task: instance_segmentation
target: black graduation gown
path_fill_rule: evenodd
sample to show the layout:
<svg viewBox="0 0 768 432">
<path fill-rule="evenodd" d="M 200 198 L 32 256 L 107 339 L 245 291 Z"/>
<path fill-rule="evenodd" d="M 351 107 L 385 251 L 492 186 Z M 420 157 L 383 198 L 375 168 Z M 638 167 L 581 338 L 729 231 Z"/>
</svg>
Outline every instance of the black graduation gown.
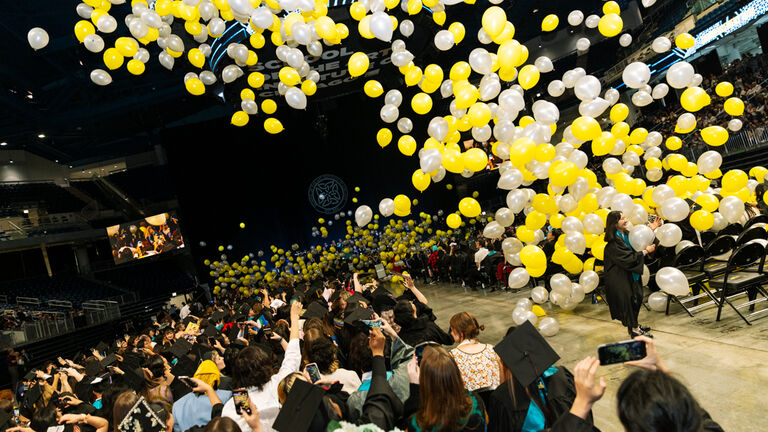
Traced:
<svg viewBox="0 0 768 432">
<path fill-rule="evenodd" d="M 612 319 L 620 320 L 625 327 L 638 327 L 637 318 L 642 302 L 643 295 L 640 283 L 633 280 L 632 273 L 643 274 L 644 256 L 642 252 L 637 252 L 629 248 L 621 238 L 617 236 L 607 243 L 604 252 L 605 274 L 604 279 L 607 299 Z"/>
<path fill-rule="evenodd" d="M 520 431 L 525 421 L 529 406 L 530 400 L 523 387 L 515 379 L 515 401 L 513 402 L 507 383 L 503 383 L 491 393 L 488 404 L 488 413 L 489 419 L 488 432 L 499 432 Z M 546 379 L 548 394 L 548 407 L 552 410 L 554 417 L 558 418 L 569 412 L 576 394 L 573 376 L 569 370 L 562 366 L 557 366 L 558 372 Z M 591 426 L 592 422 L 591 412 L 586 422 Z"/>
</svg>

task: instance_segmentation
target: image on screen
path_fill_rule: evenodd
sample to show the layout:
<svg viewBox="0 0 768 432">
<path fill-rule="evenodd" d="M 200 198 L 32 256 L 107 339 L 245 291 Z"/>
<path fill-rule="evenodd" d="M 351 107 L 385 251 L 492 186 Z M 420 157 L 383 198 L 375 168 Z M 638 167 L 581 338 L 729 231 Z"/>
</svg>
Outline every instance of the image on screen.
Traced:
<svg viewBox="0 0 768 432">
<path fill-rule="evenodd" d="M 121 264 L 158 255 L 167 252 L 185 247 L 178 220 L 174 213 L 162 213 L 144 219 L 107 227 L 107 232 L 112 250 L 112 254 L 116 264 Z"/>
</svg>

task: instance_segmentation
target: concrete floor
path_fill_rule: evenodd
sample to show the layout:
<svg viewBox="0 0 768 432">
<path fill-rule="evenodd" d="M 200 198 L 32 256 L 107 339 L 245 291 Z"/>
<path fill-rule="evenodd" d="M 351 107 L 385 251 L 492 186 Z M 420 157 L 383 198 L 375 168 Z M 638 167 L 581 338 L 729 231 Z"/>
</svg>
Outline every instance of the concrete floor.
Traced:
<svg viewBox="0 0 768 432">
<path fill-rule="evenodd" d="M 678 307 L 667 316 L 662 312 L 640 310 L 640 323 L 651 326 L 659 352 L 673 374 L 687 386 L 703 408 L 727 431 L 764 431 L 768 429 L 763 412 L 768 398 L 764 392 L 768 384 L 768 317 L 756 318 L 750 327 L 730 309 L 724 309 L 721 321 L 715 322 L 716 309 L 710 307 L 699 310 L 692 319 Z M 589 294 L 584 302 L 572 311 L 565 311 L 548 303 L 543 306 L 549 315 L 556 318 L 560 324 L 560 333 L 547 339 L 561 357 L 560 363 L 572 370 L 576 363 L 588 355 L 597 356 L 597 345 L 629 339 L 625 328 L 617 321 L 612 321 L 605 303 L 591 304 Z M 479 337 L 481 342 L 496 344 L 502 339 L 508 327 L 514 324 L 511 318 L 512 311 L 518 299 L 529 297 L 529 289 L 514 293 L 464 291 L 460 286 L 439 284 L 420 286 L 438 318 L 437 323 L 447 331 L 450 317 L 457 312 L 466 311 L 472 312 L 487 329 Z M 608 384 L 605 396 L 594 406 L 593 413 L 596 426 L 604 432 L 623 430 L 618 418 L 615 395 L 621 382 L 634 368 L 621 365 L 600 367 L 598 374 L 605 377 Z"/>
</svg>

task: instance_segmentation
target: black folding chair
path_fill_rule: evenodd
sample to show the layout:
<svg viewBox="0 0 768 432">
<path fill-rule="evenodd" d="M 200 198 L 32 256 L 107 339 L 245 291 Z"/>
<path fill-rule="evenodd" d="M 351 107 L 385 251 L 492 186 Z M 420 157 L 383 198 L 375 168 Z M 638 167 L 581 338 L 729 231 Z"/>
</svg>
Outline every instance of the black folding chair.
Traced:
<svg viewBox="0 0 768 432">
<path fill-rule="evenodd" d="M 724 256 L 733 250 L 736 240 L 732 235 L 721 234 L 705 246 L 704 251 L 704 255 L 706 259 L 701 260 L 700 268 L 699 270 L 703 272 L 710 278 L 721 275 L 725 272 L 727 265 L 727 257 Z"/>
<path fill-rule="evenodd" d="M 747 243 L 753 240 L 760 239 L 764 240 L 768 238 L 768 231 L 765 230 L 764 225 L 754 225 L 749 228 L 746 228 L 742 233 L 737 236 L 736 240 L 735 247 L 738 247 Z"/>
<path fill-rule="evenodd" d="M 707 274 L 699 269 L 700 262 L 704 259 L 704 249 L 698 245 L 691 245 L 682 249 L 674 258 L 672 266 L 681 270 L 688 280 L 691 290 L 691 294 L 682 298 L 672 295 L 668 295 L 667 299 L 666 315 L 669 315 L 670 305 L 673 301 L 678 304 L 692 317 L 694 311 L 714 303 L 717 299 L 706 286 L 704 282 L 708 279 Z M 710 301 L 699 305 L 699 300 L 703 297 L 709 297 Z M 694 305 L 691 307 L 686 307 L 690 303 Z"/>
<path fill-rule="evenodd" d="M 720 296 L 717 302 L 717 314 L 716 321 L 720 320 L 723 307 L 727 303 L 747 324 L 751 325 L 748 317 L 768 311 L 768 307 L 753 313 L 755 304 L 768 300 L 768 293 L 761 285 L 768 280 L 768 275 L 764 274 L 765 252 L 764 240 L 756 240 L 738 247 L 729 258 L 725 273 L 721 276 L 710 279 L 709 284 L 711 288 L 720 290 Z M 746 292 L 748 301 L 735 306 L 732 301 L 735 297 Z M 757 271 L 743 270 L 756 262 L 758 262 Z M 749 308 L 750 313 L 746 316 L 739 311 L 745 307 Z M 757 299 L 757 294 L 761 294 L 763 298 Z"/>
<path fill-rule="evenodd" d="M 735 224 L 730 224 L 718 233 L 718 236 L 725 235 L 737 236 L 738 235 L 744 230 L 743 226 L 737 223 L 733 223 Z"/>
<path fill-rule="evenodd" d="M 768 214 L 761 214 L 755 216 L 750 219 L 744 224 L 744 228 L 745 230 L 753 226 L 753 225 L 762 223 L 763 224 L 768 224 Z"/>
</svg>

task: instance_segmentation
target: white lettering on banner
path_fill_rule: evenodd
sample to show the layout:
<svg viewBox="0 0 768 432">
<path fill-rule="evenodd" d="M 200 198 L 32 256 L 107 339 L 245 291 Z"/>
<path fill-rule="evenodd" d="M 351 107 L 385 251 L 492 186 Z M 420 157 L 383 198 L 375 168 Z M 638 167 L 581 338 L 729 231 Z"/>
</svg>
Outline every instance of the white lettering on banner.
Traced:
<svg viewBox="0 0 768 432">
<path fill-rule="evenodd" d="M 725 36 L 741 28 L 747 24 L 752 20 L 768 12 L 768 0 L 755 0 L 740 9 L 735 16 L 723 22 L 722 20 L 696 35 L 694 47 L 686 52 L 685 58 L 689 56 L 698 50 L 715 40 Z"/>
<path fill-rule="evenodd" d="M 365 73 L 363 77 L 354 78 L 348 75 L 348 71 L 345 69 L 339 70 L 341 71 L 322 74 L 320 81 L 317 85 L 318 89 L 323 89 L 333 87 L 374 76 L 379 75 L 381 69 L 370 69 Z M 277 89 L 277 78 L 274 83 L 265 83 L 259 90 L 263 90 L 258 93 L 258 97 L 267 98 L 277 96 L 279 94 L 275 91 L 271 91 Z M 266 79 L 269 76 L 265 76 Z M 276 75 L 277 73 L 272 74 Z"/>
</svg>

